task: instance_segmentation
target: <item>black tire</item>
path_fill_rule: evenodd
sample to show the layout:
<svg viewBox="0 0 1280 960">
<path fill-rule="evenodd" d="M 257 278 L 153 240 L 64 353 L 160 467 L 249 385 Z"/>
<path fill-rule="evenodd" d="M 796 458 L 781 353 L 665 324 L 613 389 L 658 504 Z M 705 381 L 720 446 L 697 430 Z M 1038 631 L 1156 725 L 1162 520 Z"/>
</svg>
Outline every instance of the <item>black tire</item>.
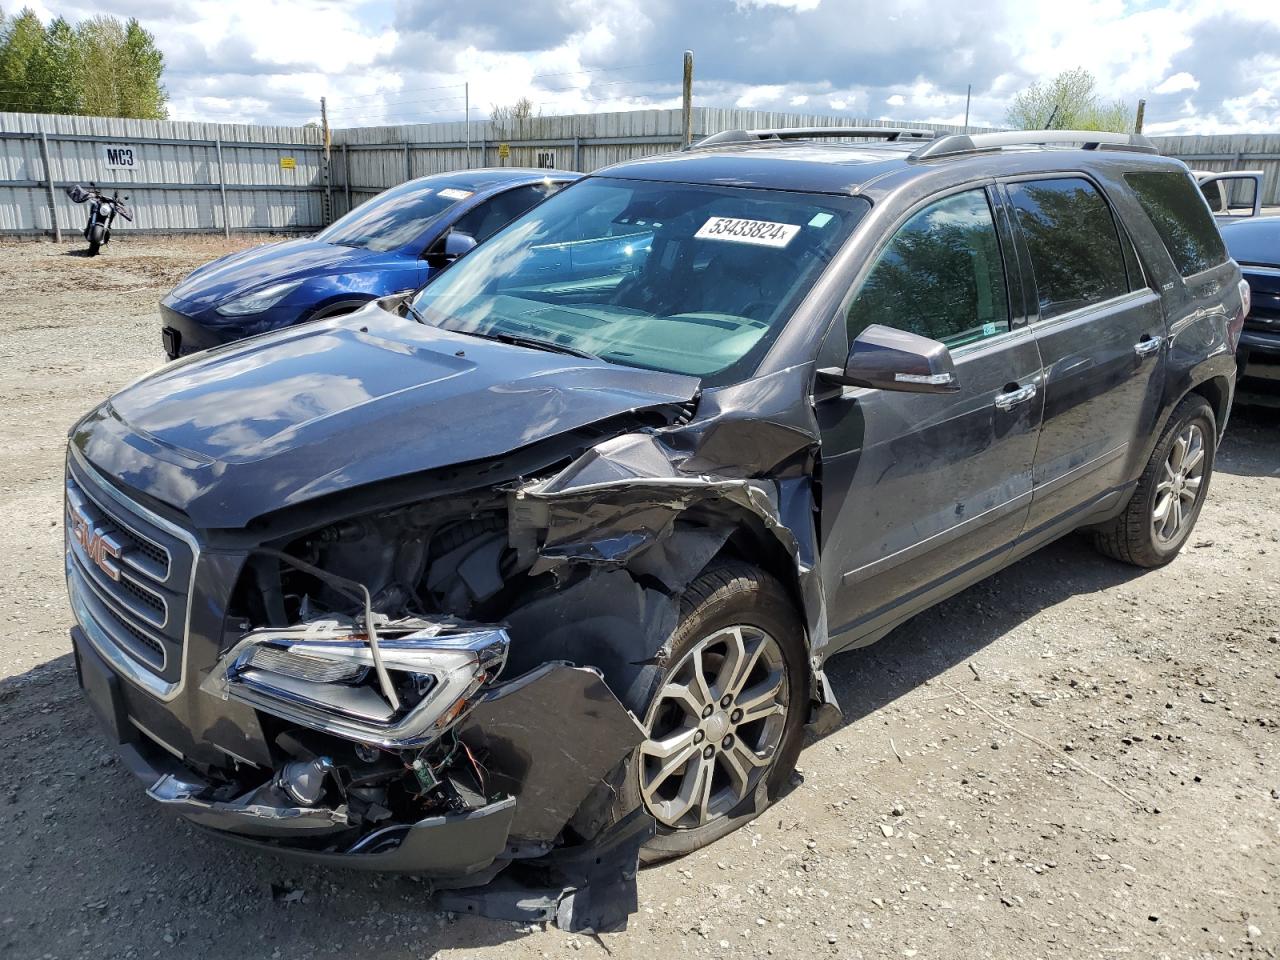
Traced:
<svg viewBox="0 0 1280 960">
<path fill-rule="evenodd" d="M 92 257 L 98 255 L 104 239 L 105 231 L 101 224 L 97 224 L 90 228 L 88 236 L 88 255 Z"/>
<path fill-rule="evenodd" d="M 658 833 L 641 849 L 641 862 L 650 863 L 685 855 L 724 836 L 764 810 L 787 785 L 799 755 L 808 707 L 808 672 L 804 627 L 786 591 L 774 578 L 743 562 L 727 561 L 714 563 L 688 586 L 680 600 L 681 622 L 672 636 L 671 655 L 649 689 L 628 706 L 648 725 L 656 698 L 688 653 L 706 638 L 729 626 L 753 627 L 775 640 L 784 665 L 787 705 L 780 739 L 752 792 L 734 808 L 700 826 L 677 828 L 660 823 Z M 641 752 L 638 748 L 628 760 L 616 792 L 611 819 L 620 819 L 644 803 L 641 791 Z M 746 724 L 733 730 L 738 734 L 751 726 Z"/>
<path fill-rule="evenodd" d="M 1200 395 L 1189 395 L 1178 404 L 1153 450 L 1151 457 L 1125 510 L 1114 520 L 1094 530 L 1095 547 L 1105 555 L 1128 564 L 1148 568 L 1163 566 L 1174 559 L 1190 535 L 1208 492 L 1216 452 L 1217 432 L 1215 416 L 1208 402 Z M 1167 538 L 1157 535 L 1156 507 L 1164 491 L 1160 488 L 1166 479 L 1166 466 L 1180 438 L 1192 429 L 1197 430 L 1203 442 L 1202 468 L 1194 498 L 1174 533 Z"/>
</svg>

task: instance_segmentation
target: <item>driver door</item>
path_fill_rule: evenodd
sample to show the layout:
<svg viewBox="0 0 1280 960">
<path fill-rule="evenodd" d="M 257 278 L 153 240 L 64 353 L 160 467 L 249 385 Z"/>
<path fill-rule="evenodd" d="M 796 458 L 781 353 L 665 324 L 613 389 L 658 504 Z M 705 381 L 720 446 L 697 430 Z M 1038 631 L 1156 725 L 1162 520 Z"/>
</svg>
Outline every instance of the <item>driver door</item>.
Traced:
<svg viewBox="0 0 1280 960">
<path fill-rule="evenodd" d="M 848 342 L 873 322 L 938 340 L 950 349 L 960 390 L 947 395 L 842 387 L 814 398 L 822 439 L 822 569 L 833 649 L 870 642 L 904 619 L 1001 567 L 1023 529 L 1031 501 L 1033 461 L 1042 412 L 1042 371 L 1037 346 L 1025 323 L 1019 285 L 1008 281 L 1011 245 L 1006 221 L 995 216 L 997 196 L 980 187 L 931 200 L 909 215 L 882 249 L 847 309 Z"/>
</svg>

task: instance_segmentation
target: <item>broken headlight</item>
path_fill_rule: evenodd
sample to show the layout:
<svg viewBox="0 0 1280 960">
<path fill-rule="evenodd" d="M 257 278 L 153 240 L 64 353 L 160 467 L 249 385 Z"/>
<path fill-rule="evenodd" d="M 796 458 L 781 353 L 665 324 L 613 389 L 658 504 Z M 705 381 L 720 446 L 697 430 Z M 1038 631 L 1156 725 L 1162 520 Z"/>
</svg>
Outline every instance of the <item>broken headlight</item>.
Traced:
<svg viewBox="0 0 1280 960">
<path fill-rule="evenodd" d="M 220 660 L 201 686 L 204 691 L 224 699 L 232 698 L 291 722 L 362 743 L 393 749 L 428 745 L 465 713 L 474 694 L 500 671 L 506 659 L 508 636 L 503 628 L 452 621 L 409 618 L 375 624 L 376 648 L 391 686 L 390 692 L 376 673 L 375 649 L 363 628 L 347 618 L 328 618 L 281 628 L 263 628 L 250 631 Z"/>
</svg>

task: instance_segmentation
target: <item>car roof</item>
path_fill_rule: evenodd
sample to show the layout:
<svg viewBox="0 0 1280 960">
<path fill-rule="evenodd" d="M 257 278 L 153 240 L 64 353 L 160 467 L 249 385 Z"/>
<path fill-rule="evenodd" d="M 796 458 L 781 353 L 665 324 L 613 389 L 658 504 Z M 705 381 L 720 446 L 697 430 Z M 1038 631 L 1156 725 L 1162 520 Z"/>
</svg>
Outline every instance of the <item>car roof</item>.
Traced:
<svg viewBox="0 0 1280 960">
<path fill-rule="evenodd" d="M 1241 263 L 1249 263 L 1273 266 L 1280 266 L 1280 216 L 1269 215 L 1243 218 L 1235 221 L 1229 221 L 1220 225 L 1221 234 L 1232 257 Z"/>
<path fill-rule="evenodd" d="M 433 174 L 415 179 L 409 182 L 426 187 L 447 184 L 458 188 L 479 191 L 494 187 L 518 185 L 540 182 L 547 179 L 556 180 L 575 180 L 582 177 L 582 173 L 552 169 L 509 167 L 492 167 L 462 170 Z"/>
<path fill-rule="evenodd" d="M 920 178 L 958 182 L 977 178 L 1083 169 L 1119 163 L 1138 169 L 1153 169 L 1186 173 L 1187 167 L 1180 161 L 1152 154 L 1125 150 L 1102 150 L 1032 145 L 951 155 L 927 159 L 913 159 L 911 155 L 922 145 L 920 140 L 856 143 L 830 143 L 815 141 L 766 141 L 689 150 L 619 164 L 596 171 L 594 176 L 868 196 L 900 187 L 904 180 Z"/>
</svg>

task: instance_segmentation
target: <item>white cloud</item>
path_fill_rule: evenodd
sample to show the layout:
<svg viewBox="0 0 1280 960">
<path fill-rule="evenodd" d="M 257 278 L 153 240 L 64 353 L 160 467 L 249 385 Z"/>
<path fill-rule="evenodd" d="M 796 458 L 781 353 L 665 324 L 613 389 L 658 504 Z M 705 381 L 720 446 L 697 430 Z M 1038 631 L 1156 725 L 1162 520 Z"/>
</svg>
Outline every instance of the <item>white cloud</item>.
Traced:
<svg viewBox="0 0 1280 960">
<path fill-rule="evenodd" d="M 973 84 L 971 119 L 974 124 L 1001 124 L 1009 97 L 1033 81 L 1082 64 L 1094 73 L 1104 99 L 1148 99 L 1147 118 L 1151 132 L 1209 132 L 1280 127 L 1280 33 L 1272 0 L 1233 0 L 1226 8 L 1196 0 L 1078 0 L 1065 12 L 1059 0 L 992 0 L 976 7 L 943 0 L 902 0 L 890 14 L 875 0 L 524 0 L 471 0 L 452 6 L 432 0 L 314 0 L 304 6 L 282 0 L 70 0 L 55 10 L 73 21 L 100 13 L 139 17 L 165 52 L 171 115 L 176 118 L 298 123 L 317 118 L 319 97 L 327 96 L 336 126 L 463 119 L 463 84 L 469 81 L 472 117 L 486 117 L 490 106 L 528 96 L 544 114 L 679 105 L 680 53 L 690 45 L 696 51 L 695 100 L 699 105 L 812 110 L 871 116 L 883 107 L 897 121 L 963 122 L 966 85 Z M 53 0 L 33 0 L 37 12 L 51 17 Z"/>
<path fill-rule="evenodd" d="M 1169 94 L 1198 89 L 1200 84 L 1192 74 L 1182 71 L 1171 75 L 1154 88 L 1153 92 L 1159 94 Z"/>
</svg>

